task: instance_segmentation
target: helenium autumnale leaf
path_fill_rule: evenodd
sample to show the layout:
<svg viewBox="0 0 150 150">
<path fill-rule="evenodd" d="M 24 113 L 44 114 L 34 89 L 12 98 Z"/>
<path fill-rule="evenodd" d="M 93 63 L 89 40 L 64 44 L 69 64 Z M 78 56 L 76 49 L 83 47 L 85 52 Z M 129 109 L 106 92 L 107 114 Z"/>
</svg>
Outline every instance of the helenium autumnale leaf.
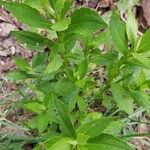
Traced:
<svg viewBox="0 0 150 150">
<path fill-rule="evenodd" d="M 71 150 L 72 149 L 72 145 L 74 142 L 72 139 L 68 138 L 63 138 L 62 140 L 58 141 L 51 146 L 48 150 Z"/>
<path fill-rule="evenodd" d="M 40 113 L 46 110 L 46 107 L 38 102 L 34 101 L 30 101 L 32 102 L 27 102 L 21 105 L 28 110 L 33 112 L 36 113 Z"/>
<path fill-rule="evenodd" d="M 60 20 L 54 23 L 51 27 L 54 31 L 63 31 L 67 29 L 69 25 L 71 20 L 69 19 L 71 18 L 66 18 L 61 20 Z"/>
<path fill-rule="evenodd" d="M 82 134 L 87 135 L 91 137 L 95 137 L 101 134 L 107 127 L 108 126 L 109 126 L 114 119 L 113 118 L 109 118 L 110 117 L 106 118 L 101 118 L 97 120 L 91 121 L 82 125 L 76 130 L 77 134 Z"/>
<path fill-rule="evenodd" d="M 40 28 L 49 29 L 51 28 L 51 24 L 50 23 L 47 19 L 42 16 L 41 15 L 38 10 L 27 5 L 22 3 L 20 4 L 21 3 L 7 2 L 2 2 L 2 5 L 4 5 L 4 7 L 8 10 L 18 19 L 22 22 L 32 27 Z"/>
<path fill-rule="evenodd" d="M 149 43 L 150 35 L 150 30 L 149 28 L 141 38 L 139 42 L 139 46 L 137 48 L 137 52 L 141 53 L 146 52 L 150 50 L 150 41 Z"/>
<path fill-rule="evenodd" d="M 113 10 L 112 15 L 110 26 L 110 34 L 112 38 L 112 40 L 117 49 L 117 51 L 123 54 L 124 56 L 128 51 L 128 43 L 126 35 L 126 29 L 125 25 L 121 20 L 119 15 L 114 11 Z"/>
<path fill-rule="evenodd" d="M 121 85 L 117 83 L 113 83 L 111 86 L 113 96 L 114 100 L 118 106 L 121 110 L 126 112 L 126 113 L 131 114 L 133 113 L 134 103 L 133 105 L 134 100 L 131 96 L 129 92 L 128 92 L 122 87 L 121 86 Z"/>
<path fill-rule="evenodd" d="M 16 41 L 17 40 L 32 50 L 37 51 L 41 51 L 48 47 L 48 46 L 52 46 L 53 44 L 53 42 L 46 38 L 36 33 L 28 31 L 12 31 L 11 34 L 14 38 L 15 36 Z"/>
<path fill-rule="evenodd" d="M 72 33 L 76 33 L 78 34 L 87 36 L 92 33 L 97 31 L 99 29 L 105 28 L 106 26 L 105 22 L 102 19 L 97 12 L 87 8 L 81 8 L 76 10 L 72 13 L 71 18 L 71 25 L 70 23 L 68 30 L 66 31 Z"/>
<path fill-rule="evenodd" d="M 59 20 L 61 16 L 61 12 L 64 7 L 64 5 L 67 0 L 49 0 L 55 12 L 55 13 L 56 16 Z"/>
<path fill-rule="evenodd" d="M 15 58 L 15 64 L 23 71 L 29 71 L 31 67 L 29 63 L 24 59 L 17 57 L 19 58 Z"/>
<path fill-rule="evenodd" d="M 69 137 L 74 137 L 75 133 L 75 130 L 70 118 L 70 116 L 67 109 L 62 101 L 58 99 L 56 95 L 52 93 L 51 95 L 51 99 L 52 99 L 56 109 L 57 113 L 59 117 L 59 125 L 60 123 L 61 132 L 65 135 Z"/>
<path fill-rule="evenodd" d="M 76 77 L 80 79 L 84 78 L 85 74 L 86 75 L 88 68 L 88 64 L 87 59 L 83 60 L 79 65 L 77 71 L 77 76 L 79 77 Z"/>
<path fill-rule="evenodd" d="M 90 139 L 89 139 L 87 144 L 85 144 L 85 147 L 83 144 L 83 147 L 87 148 L 87 150 L 110 150 L 108 149 L 115 150 L 133 150 L 127 143 L 111 135 L 107 134 L 102 134 L 94 138 Z"/>
<path fill-rule="evenodd" d="M 128 17 L 126 25 L 126 30 L 128 38 L 130 41 L 132 45 L 132 47 L 136 48 L 134 47 L 136 47 L 137 39 L 137 35 L 138 27 L 137 22 L 134 15 L 133 14 L 133 13 L 130 8 L 128 11 Z"/>
<path fill-rule="evenodd" d="M 34 77 L 32 75 L 25 73 L 27 72 L 21 71 L 14 71 L 9 73 L 6 75 L 6 76 L 8 80 L 15 81 L 20 81 Z"/>
</svg>

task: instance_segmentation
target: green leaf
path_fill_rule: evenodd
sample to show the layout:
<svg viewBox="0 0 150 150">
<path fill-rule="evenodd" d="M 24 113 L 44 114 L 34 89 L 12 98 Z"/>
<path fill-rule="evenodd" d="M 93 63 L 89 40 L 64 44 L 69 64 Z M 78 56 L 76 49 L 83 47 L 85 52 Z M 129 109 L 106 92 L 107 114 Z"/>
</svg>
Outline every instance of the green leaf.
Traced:
<svg viewBox="0 0 150 150">
<path fill-rule="evenodd" d="M 42 113 L 38 115 L 38 123 L 37 121 L 38 126 L 38 130 L 40 134 L 44 132 L 44 129 L 45 131 L 48 126 L 49 122 L 49 117 L 47 113 L 45 112 L 46 113 Z"/>
<path fill-rule="evenodd" d="M 149 59 L 149 54 L 146 53 L 139 54 L 135 53 L 133 55 L 135 60 L 134 60 L 134 63 L 137 63 L 138 66 L 141 66 L 142 68 L 150 69 L 150 59 Z M 141 62 L 139 63 L 139 62 Z M 142 63 L 140 64 L 140 63 Z M 142 65 L 141 64 L 142 64 Z"/>
<path fill-rule="evenodd" d="M 150 97 L 145 93 L 141 91 L 131 91 L 131 94 L 135 101 L 139 106 L 141 106 L 148 111 L 150 111 Z"/>
<path fill-rule="evenodd" d="M 80 79 L 84 78 L 85 74 L 86 75 L 88 68 L 88 63 L 86 58 L 85 60 L 80 63 L 77 70 L 77 78 Z"/>
<path fill-rule="evenodd" d="M 99 29 L 105 28 L 106 26 L 106 25 L 97 12 L 94 11 L 90 9 L 86 8 L 83 8 L 76 10 L 72 13 L 71 18 L 71 24 L 70 24 L 68 29 L 67 32 L 80 34 L 82 35 L 89 36 L 87 35 L 97 31 Z"/>
<path fill-rule="evenodd" d="M 45 67 L 45 64 L 48 59 L 48 53 L 44 52 L 46 53 L 39 53 L 32 58 L 32 67 L 35 68 L 39 66 L 44 65 Z"/>
<path fill-rule="evenodd" d="M 27 102 L 22 104 L 22 107 L 26 108 L 26 109 L 36 113 L 40 113 L 46 110 L 46 107 L 43 105 L 35 101 L 31 101 L 33 102 Z"/>
<path fill-rule="evenodd" d="M 45 111 L 44 113 L 40 113 L 39 115 L 34 117 L 27 122 L 27 124 L 30 128 L 34 129 L 38 129 L 38 132 L 41 134 L 45 131 L 49 123 L 49 118 L 47 113 Z"/>
<path fill-rule="evenodd" d="M 63 139 L 57 142 L 51 146 L 48 150 L 71 150 L 72 146 L 70 145 L 75 143 L 76 145 L 76 142 L 75 142 L 69 138 L 63 138 Z"/>
<path fill-rule="evenodd" d="M 51 27 L 54 31 L 63 31 L 67 29 L 70 23 L 71 19 L 70 18 L 67 18 L 60 20 L 54 23 Z"/>
<path fill-rule="evenodd" d="M 117 74 L 118 76 L 118 74 L 120 67 L 118 62 L 117 61 L 112 63 L 108 66 L 108 82 L 111 83 L 115 77 Z"/>
<path fill-rule="evenodd" d="M 116 136 L 118 136 L 121 132 L 124 126 L 124 121 L 120 120 L 116 120 L 118 121 L 114 121 L 108 126 L 107 127 L 104 131 L 103 133 L 110 134 Z"/>
<path fill-rule="evenodd" d="M 137 79 L 136 83 L 137 81 L 137 86 L 140 86 L 145 83 L 146 79 L 146 76 L 143 70 L 141 70 L 139 74 L 139 76 L 138 74 L 136 81 Z"/>
<path fill-rule="evenodd" d="M 150 50 L 150 41 L 149 43 L 150 35 L 150 30 L 149 28 L 141 38 L 139 42 L 139 46 L 137 48 L 137 52 L 141 53 L 146 52 Z"/>
<path fill-rule="evenodd" d="M 64 4 L 63 8 L 61 12 L 61 18 L 64 18 L 62 17 L 67 16 L 67 14 L 69 11 L 74 2 L 74 0 L 66 0 L 66 2 Z"/>
<path fill-rule="evenodd" d="M 113 136 L 106 134 L 103 134 L 99 135 L 99 136 L 92 139 L 89 139 L 87 144 L 86 144 L 82 146 L 81 145 L 81 149 L 83 147 L 87 148 L 87 150 L 110 150 L 108 149 L 113 150 L 133 150 L 128 144 L 121 140 Z"/>
<path fill-rule="evenodd" d="M 39 11 L 45 15 L 49 16 L 47 15 L 51 14 L 49 15 L 54 16 L 54 11 L 51 7 L 49 1 L 50 0 L 35 0 L 37 1 L 29 0 L 25 0 L 25 2 L 24 3 L 32 7 L 33 8 L 37 9 Z"/>
<path fill-rule="evenodd" d="M 67 98 L 65 98 L 66 103 L 67 101 L 69 112 L 70 112 L 74 110 L 75 107 L 76 109 L 76 104 L 78 99 L 78 95 L 79 91 L 77 90 L 76 90 L 70 94 Z"/>
<path fill-rule="evenodd" d="M 61 80 L 59 81 L 55 84 L 54 89 L 55 93 L 56 93 L 61 96 L 66 97 L 70 97 L 68 96 L 72 95 L 72 92 L 73 94 L 76 89 L 77 89 L 74 83 L 71 82 L 66 80 Z"/>
<path fill-rule="evenodd" d="M 8 10 L 18 19 L 22 22 L 32 27 L 41 28 L 50 29 L 51 27 L 50 22 L 45 18 L 40 15 L 39 11 L 34 8 L 31 7 L 25 4 L 21 3 L 22 4 L 18 3 L 8 2 L 3 2 L 4 7 Z"/>
<path fill-rule="evenodd" d="M 63 103 L 53 94 L 52 95 L 54 101 L 54 105 L 55 104 L 58 115 L 60 118 L 60 119 L 59 123 L 61 128 L 61 132 L 65 135 L 69 136 L 70 137 L 74 137 L 75 133 L 74 127 L 70 119 L 70 117 L 68 111 Z"/>
<path fill-rule="evenodd" d="M 19 58 L 15 58 L 15 62 L 18 67 L 23 71 L 29 71 L 31 68 L 30 64 L 24 59 L 17 57 Z"/>
<path fill-rule="evenodd" d="M 84 114 L 87 110 L 86 111 L 87 107 L 86 100 L 81 97 L 82 96 L 77 96 L 77 104 L 80 112 L 84 112 Z"/>
<path fill-rule="evenodd" d="M 121 20 L 119 15 L 114 11 L 113 10 L 110 26 L 110 34 L 112 38 L 112 40 L 117 49 L 117 51 L 123 54 L 124 56 L 128 51 L 128 42 L 126 36 L 126 30 L 125 25 Z"/>
<path fill-rule="evenodd" d="M 50 0 L 51 5 L 52 3 L 53 8 L 55 11 L 56 16 L 59 20 L 60 19 L 62 10 L 64 7 L 64 5 L 67 0 Z"/>
<path fill-rule="evenodd" d="M 14 81 L 19 81 L 24 80 L 30 78 L 32 78 L 32 75 L 25 73 L 27 72 L 19 71 L 14 71 L 7 74 L 7 79 Z"/>
<path fill-rule="evenodd" d="M 59 141 L 61 141 L 61 140 L 65 138 L 62 136 L 62 135 L 52 131 L 50 133 L 50 135 L 49 135 L 47 140 L 41 143 L 39 143 L 39 145 L 35 148 L 32 150 L 39 150 L 43 149 L 43 145 L 44 147 L 44 148 L 48 149 L 49 148 L 53 145 Z"/>
<path fill-rule="evenodd" d="M 134 100 L 131 96 L 126 90 L 122 88 L 120 84 L 116 83 L 113 83 L 111 86 L 113 96 L 114 100 L 120 109 L 124 111 L 129 114 L 132 114 L 133 112 L 134 105 L 133 104 Z"/>
<path fill-rule="evenodd" d="M 90 38 L 90 40 L 88 44 L 90 47 L 95 47 L 96 48 L 101 44 L 106 44 L 106 46 L 108 42 L 110 45 L 110 33 L 106 31 L 107 32 L 102 32 L 99 34 L 95 36 Z"/>
<path fill-rule="evenodd" d="M 101 134 L 113 120 L 113 118 L 109 118 L 109 117 L 107 118 L 103 118 L 96 120 L 91 121 L 80 126 L 79 127 L 76 131 L 78 135 L 79 133 L 82 134 L 87 135 L 91 137 L 95 137 Z"/>
<path fill-rule="evenodd" d="M 49 46 L 53 45 L 53 42 L 47 39 L 36 33 L 27 31 L 15 31 L 11 32 L 11 35 L 15 37 L 16 39 L 17 40 L 32 50 L 37 51 L 41 51 L 48 47 Z"/>
<path fill-rule="evenodd" d="M 126 30 L 128 38 L 130 41 L 133 47 L 135 48 L 137 41 L 137 35 L 138 27 L 137 22 L 134 15 L 133 14 L 130 8 L 128 12 L 128 17 L 126 25 Z"/>
<path fill-rule="evenodd" d="M 51 60 L 50 61 L 47 67 L 46 68 L 45 73 L 48 74 L 58 71 L 62 66 L 63 64 L 63 59 L 58 55 L 57 55 Z"/>
<path fill-rule="evenodd" d="M 57 116 L 56 118 L 57 112 L 55 102 L 56 98 L 57 98 L 51 91 L 50 89 L 44 98 L 44 105 L 45 105 L 47 109 L 47 114 L 48 112 L 50 122 L 57 122 L 58 123 L 56 120 Z"/>
<path fill-rule="evenodd" d="M 113 64 L 113 63 L 117 58 L 118 56 L 115 54 L 111 52 L 112 53 L 106 53 L 104 54 L 99 52 L 98 54 L 93 52 L 91 55 L 91 61 L 96 64 L 99 65 L 108 65 Z"/>
<path fill-rule="evenodd" d="M 62 67 L 63 63 L 63 59 L 61 57 L 60 52 L 61 54 L 63 49 L 64 51 L 64 45 L 60 43 L 56 43 L 58 44 L 53 45 L 53 47 L 51 47 L 51 52 L 49 56 L 49 63 L 46 68 L 45 73 L 48 74 L 55 72 L 59 70 L 60 71 L 59 69 Z"/>
</svg>

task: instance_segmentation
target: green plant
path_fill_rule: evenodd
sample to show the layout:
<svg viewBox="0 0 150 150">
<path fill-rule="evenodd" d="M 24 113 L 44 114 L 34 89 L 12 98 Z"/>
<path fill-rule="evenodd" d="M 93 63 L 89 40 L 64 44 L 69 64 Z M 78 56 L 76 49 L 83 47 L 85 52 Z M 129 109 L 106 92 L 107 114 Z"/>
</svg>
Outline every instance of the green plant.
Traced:
<svg viewBox="0 0 150 150">
<path fill-rule="evenodd" d="M 38 131 L 37 135 L 40 139 L 34 149 L 35 150 L 99 150 L 129 150 L 133 149 L 122 139 L 121 131 L 127 119 L 126 118 L 134 113 L 134 109 L 140 105 L 144 110 L 149 111 L 150 107 L 150 103 L 149 96 L 146 91 L 150 88 L 149 76 L 150 62 L 149 55 L 150 46 L 149 42 L 150 34 L 150 29 L 141 37 L 137 37 L 137 23 L 130 8 L 126 25 L 121 19 L 117 11 L 113 9 L 110 23 L 105 23 L 98 13 L 93 10 L 86 8 L 75 9 L 72 0 L 38 0 L 33 2 L 32 0 L 25 0 L 25 3 L 0 2 L 13 15 L 19 20 L 27 25 L 27 31 L 14 31 L 10 34 L 17 39 L 22 44 L 32 50 L 35 54 L 31 62 L 21 58 L 14 59 L 19 70 L 8 73 L 7 78 L 17 83 L 26 85 L 32 92 L 28 93 L 21 92 L 22 96 L 22 100 L 18 102 L 18 106 L 36 114 L 24 124 L 30 129 L 35 129 Z M 95 101 L 101 103 L 108 110 L 103 114 L 96 112 L 90 112 L 89 108 Z M 100 68 L 105 68 L 105 73 L 106 81 L 95 78 L 94 69 L 98 72 Z M 104 52 L 99 49 L 99 44 L 104 44 L 107 50 Z M 42 36 L 41 30 L 47 31 L 47 36 Z M 117 117 L 114 112 L 118 113 Z"/>
</svg>

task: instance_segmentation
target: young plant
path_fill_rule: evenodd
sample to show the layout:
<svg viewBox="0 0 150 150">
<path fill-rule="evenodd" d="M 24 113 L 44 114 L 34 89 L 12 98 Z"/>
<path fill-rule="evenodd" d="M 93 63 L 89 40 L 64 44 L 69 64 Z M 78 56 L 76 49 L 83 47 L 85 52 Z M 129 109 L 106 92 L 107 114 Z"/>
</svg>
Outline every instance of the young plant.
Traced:
<svg viewBox="0 0 150 150">
<path fill-rule="evenodd" d="M 35 129 L 39 132 L 35 134 L 40 137 L 40 141 L 33 150 L 99 150 L 129 150 L 133 149 L 121 137 L 121 131 L 126 121 L 127 116 L 131 117 L 136 107 L 141 106 L 144 110 L 149 111 L 150 107 L 149 94 L 145 91 L 149 89 L 149 73 L 150 65 L 149 55 L 150 45 L 148 40 L 150 37 L 150 29 L 141 37 L 137 37 L 137 23 L 130 9 L 126 25 L 121 19 L 117 11 L 113 9 L 110 23 L 107 24 L 97 12 L 88 8 L 84 8 L 76 9 L 73 0 L 38 0 L 34 2 L 31 0 L 26 0 L 22 3 L 17 3 L 0 1 L 0 4 L 4 6 L 9 12 L 28 27 L 25 31 L 14 31 L 10 34 L 22 44 L 34 52 L 34 56 L 30 62 L 22 58 L 14 58 L 19 70 L 8 73 L 7 78 L 21 84 L 23 84 L 32 91 L 32 94 L 22 92 L 22 101 L 18 101 L 18 106 L 34 113 L 33 117 L 24 124 L 30 129 Z M 95 102 L 100 102 L 106 109 L 105 114 L 90 111 L 90 106 Z M 100 68 L 104 68 L 104 71 L 106 80 L 102 81 L 100 76 L 96 77 L 94 72 L 99 73 Z M 105 52 L 98 48 L 101 43 L 105 46 Z M 114 111 L 118 113 L 118 117 L 113 115 Z M 48 33 L 44 37 L 41 31 Z"/>
</svg>

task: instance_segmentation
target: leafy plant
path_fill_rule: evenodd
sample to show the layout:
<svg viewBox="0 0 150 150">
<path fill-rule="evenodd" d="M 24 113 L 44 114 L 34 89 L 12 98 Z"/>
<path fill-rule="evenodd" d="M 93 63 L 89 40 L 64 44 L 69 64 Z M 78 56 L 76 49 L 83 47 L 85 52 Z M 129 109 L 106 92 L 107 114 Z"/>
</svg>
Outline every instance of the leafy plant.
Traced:
<svg viewBox="0 0 150 150">
<path fill-rule="evenodd" d="M 137 31 L 137 23 L 130 9 L 128 13 L 128 19 L 126 24 L 121 20 L 117 10 L 112 10 L 111 22 L 107 24 L 97 12 L 88 8 L 75 9 L 72 0 L 37 0 L 33 6 L 33 0 L 25 0 L 25 3 L 17 3 L 0 1 L 0 4 L 4 6 L 13 15 L 20 21 L 28 26 L 26 31 L 14 31 L 10 34 L 24 46 L 32 50 L 35 54 L 30 62 L 22 58 L 14 58 L 19 70 L 8 73 L 7 78 L 15 82 L 26 85 L 32 92 L 32 94 L 26 93 L 22 93 L 22 101 L 18 101 L 18 106 L 34 113 L 33 117 L 24 124 L 30 129 L 35 129 L 39 132 L 35 134 L 40 137 L 42 141 L 35 146 L 34 150 L 71 150 L 75 149 L 80 150 L 106 150 L 110 149 L 115 150 L 129 150 L 134 149 L 121 139 L 121 130 L 125 124 L 126 118 L 134 113 L 134 109 L 139 106 L 148 112 L 150 109 L 150 99 L 146 90 L 150 88 L 149 79 L 149 69 L 150 64 L 149 55 L 150 45 L 148 40 L 150 35 L 150 29 L 142 36 L 138 38 Z M 107 110 L 104 117 L 100 112 L 90 112 L 89 108 L 95 101 L 102 103 Z M 101 67 L 105 67 L 105 72 L 106 81 L 99 80 L 101 77 L 96 78 L 93 74 L 94 70 L 98 72 Z M 99 48 L 99 44 L 105 45 L 105 53 Z M 42 36 L 41 30 L 47 31 L 47 36 Z M 118 116 L 111 115 L 116 109 L 119 114 Z M 116 130 L 116 124 L 118 127 Z"/>
</svg>

